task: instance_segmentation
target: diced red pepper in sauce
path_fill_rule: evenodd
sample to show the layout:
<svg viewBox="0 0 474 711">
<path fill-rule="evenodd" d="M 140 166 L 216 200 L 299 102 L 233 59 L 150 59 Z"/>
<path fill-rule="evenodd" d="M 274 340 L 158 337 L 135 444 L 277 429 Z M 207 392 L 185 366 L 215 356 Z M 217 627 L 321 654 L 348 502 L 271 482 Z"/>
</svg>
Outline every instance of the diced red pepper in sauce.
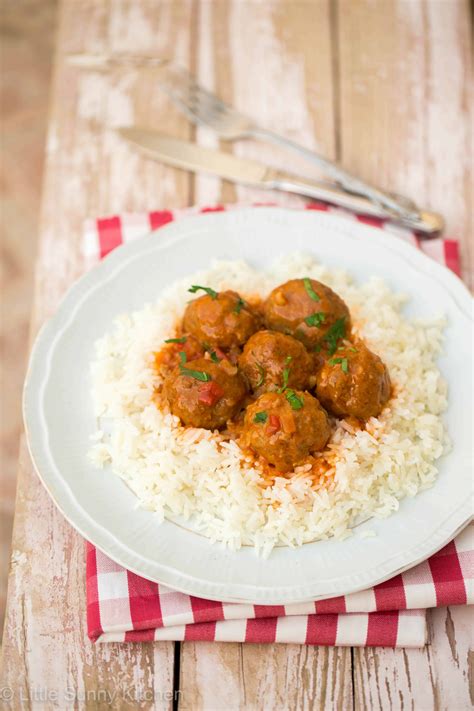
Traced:
<svg viewBox="0 0 474 711">
<path fill-rule="evenodd" d="M 187 336 L 185 343 L 171 343 L 165 344 L 160 351 L 154 353 L 155 361 L 155 368 L 159 373 L 162 368 L 171 368 L 177 366 L 180 361 L 180 352 L 186 353 L 186 360 L 189 361 L 202 357 L 204 352 L 202 347 L 194 337 Z"/>
<path fill-rule="evenodd" d="M 279 416 L 272 414 L 269 415 L 269 420 L 268 424 L 266 428 L 266 434 L 271 436 L 279 432 L 281 428 L 281 424 Z"/>
<path fill-rule="evenodd" d="M 224 395 L 224 391 L 220 385 L 214 381 L 211 381 L 204 383 L 200 386 L 199 391 L 198 400 L 199 402 L 208 406 L 212 406 Z"/>
</svg>

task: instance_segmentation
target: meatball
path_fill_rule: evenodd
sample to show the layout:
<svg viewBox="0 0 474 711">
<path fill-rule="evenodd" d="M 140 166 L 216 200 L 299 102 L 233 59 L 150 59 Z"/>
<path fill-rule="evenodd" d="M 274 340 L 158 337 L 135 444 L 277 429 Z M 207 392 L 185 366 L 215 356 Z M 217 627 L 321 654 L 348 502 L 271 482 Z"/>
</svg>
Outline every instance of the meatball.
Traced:
<svg viewBox="0 0 474 711">
<path fill-rule="evenodd" d="M 229 348 L 242 345 L 259 328 L 259 319 L 252 309 L 236 292 L 230 291 L 208 293 L 189 303 L 185 311 L 183 319 L 183 330 L 191 334 L 201 342 L 214 347 Z"/>
<path fill-rule="evenodd" d="M 338 416 L 352 416 L 361 420 L 366 420 L 379 414 L 390 397 L 391 385 L 388 370 L 380 358 L 366 347 L 364 343 L 358 341 L 352 344 L 346 340 L 332 356 L 327 358 L 322 366 L 316 373 L 316 393 L 321 402 L 328 411 Z"/>
<path fill-rule="evenodd" d="M 157 369 L 162 372 L 169 370 L 175 367 L 180 363 L 181 359 L 180 353 L 184 352 L 188 361 L 197 359 L 204 356 L 204 349 L 200 343 L 193 336 L 187 335 L 166 340 L 165 346 L 155 354 L 155 364 Z"/>
<path fill-rule="evenodd" d="M 275 390 L 283 385 L 299 389 L 305 389 L 309 384 L 309 380 L 314 368 L 313 359 L 300 342 L 289 336 L 273 331 L 264 330 L 256 333 L 248 340 L 239 359 L 239 365 L 251 388 L 258 395 L 269 390 Z"/>
<path fill-rule="evenodd" d="M 224 426 L 228 420 L 237 414 L 247 391 L 245 383 L 237 368 L 226 360 L 216 363 L 205 358 L 201 358 L 181 365 L 173 370 L 165 380 L 163 392 L 172 413 L 180 418 L 181 422 L 185 425 L 210 429 L 218 429 Z"/>
<path fill-rule="evenodd" d="M 269 392 L 264 393 L 251 405 L 247 408 L 242 436 L 242 443 L 264 458 L 282 472 L 292 471 L 309 453 L 323 449 L 330 437 L 330 428 L 327 415 L 320 405 L 317 399 L 307 392 L 288 390 L 283 393 Z"/>
<path fill-rule="evenodd" d="M 342 299 L 327 286 L 313 279 L 304 278 L 291 280 L 275 288 L 269 295 L 264 304 L 264 318 L 267 327 L 293 336 L 304 343 L 310 350 L 321 344 L 325 337 L 330 337 L 330 330 L 337 322 L 342 323 L 346 333 L 350 329 L 350 316 L 348 308 Z"/>
</svg>

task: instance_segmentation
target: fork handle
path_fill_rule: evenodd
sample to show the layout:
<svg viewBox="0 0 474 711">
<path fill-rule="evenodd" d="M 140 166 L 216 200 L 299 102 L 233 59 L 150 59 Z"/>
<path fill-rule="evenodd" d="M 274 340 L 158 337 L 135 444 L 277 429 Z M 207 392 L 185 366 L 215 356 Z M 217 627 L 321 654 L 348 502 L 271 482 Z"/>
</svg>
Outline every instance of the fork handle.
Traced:
<svg viewBox="0 0 474 711">
<path fill-rule="evenodd" d="M 426 237 L 438 235 L 443 229 L 444 225 L 442 217 L 436 213 L 421 211 L 417 213 L 415 218 L 406 218 L 387 210 L 382 206 L 375 204 L 372 200 L 360 195 L 346 192 L 336 186 L 325 183 L 321 183 L 313 181 L 281 171 L 269 168 L 263 179 L 266 188 L 280 190 L 313 198 L 339 206 L 358 213 L 384 218 L 397 222 L 411 229 L 423 233 Z"/>
<path fill-rule="evenodd" d="M 400 218 L 408 220 L 416 220 L 420 217 L 418 209 L 409 209 L 407 205 L 410 201 L 400 201 L 357 178 L 349 174 L 335 163 L 291 140 L 271 131 L 253 126 L 249 133 L 251 137 L 269 142 L 290 150 L 301 155 L 306 159 L 324 170 L 326 174 L 330 176 L 340 184 L 347 192 L 364 196 L 380 207 L 392 212 Z"/>
</svg>

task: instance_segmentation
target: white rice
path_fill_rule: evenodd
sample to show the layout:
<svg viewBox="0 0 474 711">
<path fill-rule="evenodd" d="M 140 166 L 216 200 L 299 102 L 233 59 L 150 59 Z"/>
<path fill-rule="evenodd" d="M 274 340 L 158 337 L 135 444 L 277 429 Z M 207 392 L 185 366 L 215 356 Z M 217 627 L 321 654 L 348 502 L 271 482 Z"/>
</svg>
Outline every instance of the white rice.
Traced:
<svg viewBox="0 0 474 711">
<path fill-rule="evenodd" d="M 400 500 L 433 485 L 437 474 L 435 462 L 448 448 L 448 439 L 440 416 L 447 404 L 447 389 L 435 362 L 441 349 L 444 318 L 410 321 L 401 313 L 405 298 L 390 291 L 381 279 L 373 278 L 363 285 L 354 285 L 346 272 L 329 270 L 309 257 L 296 253 L 274 264 L 266 273 L 255 270 L 243 262 L 215 262 L 208 271 L 196 273 L 169 288 L 155 304 L 116 319 L 112 331 L 97 342 L 92 372 L 92 392 L 98 423 L 90 456 L 98 467 L 107 466 L 126 481 L 143 507 L 156 512 L 160 519 L 178 517 L 190 520 L 193 528 L 214 541 L 221 541 L 234 549 L 249 543 L 266 556 L 276 544 L 297 545 L 334 536 L 340 540 L 350 535 L 353 524 L 371 517 L 387 517 L 398 509 Z M 365 430 L 354 430 L 346 421 L 340 421 L 329 443 L 335 458 L 335 472 L 325 487 L 315 488 L 302 467 L 293 478 L 277 478 L 273 485 L 265 486 L 263 476 L 233 441 L 224 442 L 219 434 L 202 429 L 183 428 L 176 417 L 159 411 L 151 399 L 160 379 L 153 366 L 152 352 L 161 349 L 164 340 L 175 335 L 174 329 L 189 299 L 188 287 L 193 283 L 205 284 L 217 290 L 234 289 L 245 295 L 267 295 L 272 288 L 288 279 L 310 276 L 330 285 L 349 305 L 355 330 L 386 363 L 396 393 L 379 418 L 371 418 Z"/>
</svg>

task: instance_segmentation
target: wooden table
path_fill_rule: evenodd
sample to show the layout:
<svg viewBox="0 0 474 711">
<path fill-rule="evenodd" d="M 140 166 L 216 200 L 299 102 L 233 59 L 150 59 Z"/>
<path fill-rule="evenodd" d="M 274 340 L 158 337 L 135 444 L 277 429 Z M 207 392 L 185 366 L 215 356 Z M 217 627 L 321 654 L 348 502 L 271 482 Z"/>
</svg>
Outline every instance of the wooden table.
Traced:
<svg viewBox="0 0 474 711">
<path fill-rule="evenodd" d="M 128 210 L 185 206 L 193 203 L 261 199 L 257 192 L 166 168 L 132 152 L 114 133 L 115 126 L 132 123 L 155 127 L 174 135 L 216 146 L 213 135 L 193 129 L 155 88 L 153 71 L 137 71 L 129 66 L 99 74 L 72 68 L 66 61 L 67 53 L 136 53 L 170 57 L 192 70 L 211 88 L 266 125 L 330 156 L 374 183 L 411 196 L 422 205 L 445 214 L 449 234 L 461 239 L 465 280 L 469 280 L 471 200 L 469 168 L 469 72 L 470 60 L 468 0 L 285 0 L 64 0 L 61 6 L 50 119 L 32 335 L 56 307 L 66 288 L 85 270 L 80 250 L 83 218 Z M 12 688 L 11 708 L 113 708 L 264 709 L 466 709 L 470 707 L 468 659 L 470 639 L 467 608 L 438 609 L 429 614 L 431 645 L 419 650 L 364 649 L 200 643 L 91 644 L 86 637 L 83 541 L 56 510 L 35 474 L 23 442 L 21 454 L 6 625 L 2 685 Z M 288 156 L 254 142 L 223 149 L 287 166 Z"/>
</svg>

